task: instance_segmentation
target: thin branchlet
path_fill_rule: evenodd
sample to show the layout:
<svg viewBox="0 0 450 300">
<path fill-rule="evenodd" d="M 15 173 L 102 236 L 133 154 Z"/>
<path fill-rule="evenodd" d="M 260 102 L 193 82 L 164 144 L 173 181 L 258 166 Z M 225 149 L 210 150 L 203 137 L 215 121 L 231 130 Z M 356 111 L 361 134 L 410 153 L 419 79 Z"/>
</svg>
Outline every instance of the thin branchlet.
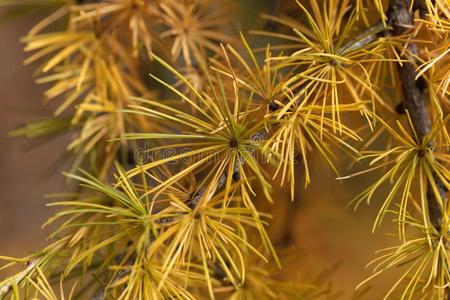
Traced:
<svg viewBox="0 0 450 300">
<path fill-rule="evenodd" d="M 361 48 L 379 39 L 382 35 L 385 28 L 382 22 L 378 22 L 367 29 L 365 30 L 355 38 L 349 41 L 345 44 L 344 44 L 340 50 L 341 54 L 343 52 L 356 50 Z"/>
<path fill-rule="evenodd" d="M 39 260 L 37 259 L 27 263 L 26 269 L 12 278 L 10 282 L 0 288 L 0 299 L 4 299 L 2 298 L 9 293 L 13 288 L 13 286 L 17 286 L 23 280 L 27 277 L 34 272 L 36 266 L 39 262 Z"/>
</svg>

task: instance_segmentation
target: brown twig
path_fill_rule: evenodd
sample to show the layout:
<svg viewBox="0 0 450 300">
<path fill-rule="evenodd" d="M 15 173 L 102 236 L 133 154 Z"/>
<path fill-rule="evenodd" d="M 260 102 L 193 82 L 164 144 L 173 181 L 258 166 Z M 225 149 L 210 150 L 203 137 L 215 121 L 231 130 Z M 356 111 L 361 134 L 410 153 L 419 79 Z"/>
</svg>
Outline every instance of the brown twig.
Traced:
<svg viewBox="0 0 450 300">
<path fill-rule="evenodd" d="M 417 134 L 418 139 L 421 140 L 429 133 L 432 126 L 432 121 L 426 105 L 427 99 L 427 93 L 420 84 L 419 80 L 416 81 L 416 65 L 413 58 L 418 56 L 419 52 L 417 44 L 413 42 L 409 42 L 406 48 L 410 54 L 409 60 L 398 66 L 398 71 L 401 81 L 405 107 L 409 113 L 415 130 Z M 392 27 L 391 33 L 396 36 L 406 33 L 413 25 L 413 11 L 410 10 L 410 0 L 391 0 L 390 7 L 388 13 L 388 20 Z M 441 230 L 442 216 L 442 208 L 439 201 L 429 185 L 427 194 L 429 210 L 429 217 L 434 227 L 439 231 Z M 445 199 L 448 191 L 440 179 L 435 176 L 435 180 L 441 199 Z"/>
<path fill-rule="evenodd" d="M 398 65 L 398 71 L 401 81 L 404 107 L 408 110 L 414 129 L 420 142 L 429 133 L 432 126 L 432 122 L 427 107 L 427 97 L 426 86 L 422 86 L 423 79 L 416 80 L 417 75 L 415 57 L 418 57 L 419 52 L 418 45 L 411 41 L 407 46 L 407 51 L 410 55 L 406 58 L 410 60 Z M 391 0 L 387 15 L 390 26 L 392 26 L 391 34 L 398 36 L 408 32 L 414 26 L 414 11 L 410 10 L 411 0 Z M 437 231 L 441 232 L 443 212 L 443 208 L 432 187 L 431 183 L 428 183 L 427 192 L 428 213 L 430 221 Z M 445 206 L 448 191 L 444 184 L 434 172 L 433 177 L 440 197 Z M 414 8 L 419 10 L 424 5 L 419 5 L 421 1 L 416 0 Z M 450 300 L 450 289 L 446 288 L 447 296 L 446 298 Z"/>
</svg>

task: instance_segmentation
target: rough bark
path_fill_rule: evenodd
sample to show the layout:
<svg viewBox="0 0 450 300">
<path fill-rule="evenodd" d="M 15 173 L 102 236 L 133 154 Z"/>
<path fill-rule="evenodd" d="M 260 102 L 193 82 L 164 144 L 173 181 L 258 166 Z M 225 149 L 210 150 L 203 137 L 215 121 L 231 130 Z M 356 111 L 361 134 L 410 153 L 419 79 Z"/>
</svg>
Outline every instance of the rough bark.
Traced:
<svg viewBox="0 0 450 300">
<path fill-rule="evenodd" d="M 404 62 L 403 65 L 398 64 L 398 71 L 401 81 L 404 99 L 403 100 L 405 108 L 408 110 L 415 130 L 417 134 L 418 139 L 421 140 L 428 134 L 432 126 L 432 122 L 427 107 L 427 92 L 416 80 L 416 64 L 413 60 L 419 53 L 418 47 L 416 43 L 412 42 L 407 45 L 409 54 L 407 58 L 409 62 Z M 392 28 L 391 33 L 396 36 L 401 35 L 405 33 L 413 27 L 413 12 L 410 8 L 410 0 L 391 0 L 388 16 L 389 24 Z M 427 195 L 430 220 L 436 229 L 440 232 L 442 220 L 442 208 L 436 196 L 429 185 Z M 434 179 L 438 188 L 441 199 L 445 200 L 447 191 L 441 180 L 434 175 Z"/>
<path fill-rule="evenodd" d="M 432 126 L 432 121 L 427 106 L 427 94 L 426 87 L 422 83 L 424 80 L 420 78 L 416 80 L 417 73 L 416 70 L 417 66 L 414 60 L 419 54 L 419 49 L 416 43 L 412 42 L 407 45 L 407 56 L 408 62 L 404 62 L 403 65 L 398 64 L 398 71 L 402 86 L 403 98 L 403 102 L 405 109 L 409 112 L 413 126 L 419 140 L 420 141 L 429 133 Z M 388 34 L 398 36 L 408 32 L 414 25 L 414 10 L 418 8 L 422 16 L 421 4 L 423 2 L 419 0 L 414 1 L 414 9 L 410 9 L 411 5 L 411 0 L 391 0 L 387 14 L 389 24 L 392 29 Z M 434 193 L 430 183 L 428 183 L 426 197 L 427 195 L 428 212 L 430 221 L 437 231 L 441 232 L 443 212 L 440 202 L 436 194 Z M 436 174 L 432 174 L 441 199 L 445 204 L 448 191 L 443 183 Z M 450 300 L 450 289 L 446 288 L 446 299 Z"/>
</svg>

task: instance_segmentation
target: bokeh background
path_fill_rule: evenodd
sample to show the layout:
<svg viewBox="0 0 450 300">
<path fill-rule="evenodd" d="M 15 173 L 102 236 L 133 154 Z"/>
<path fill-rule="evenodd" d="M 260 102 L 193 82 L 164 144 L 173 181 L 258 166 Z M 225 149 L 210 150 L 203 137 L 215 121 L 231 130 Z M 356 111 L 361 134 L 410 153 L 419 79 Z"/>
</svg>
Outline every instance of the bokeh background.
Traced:
<svg viewBox="0 0 450 300">
<path fill-rule="evenodd" d="M 31 120 L 51 115 L 50 110 L 41 102 L 43 87 L 36 85 L 33 76 L 33 70 L 35 66 L 23 66 L 23 61 L 26 56 L 23 52 L 23 45 L 19 40 L 30 28 L 35 21 L 32 17 L 23 20 L 0 24 L 0 35 L 1 39 L 0 54 L 0 159 L 1 166 L 0 185 L 1 192 L 0 203 L 0 251 L 1 255 L 23 255 L 45 244 L 45 233 L 40 229 L 43 222 L 52 212 L 45 207 L 44 195 L 51 192 L 61 191 L 64 184 L 59 169 L 52 173 L 46 172 L 64 148 L 64 137 L 58 138 L 41 145 L 22 140 L 9 137 L 9 132 Z"/>
<path fill-rule="evenodd" d="M 42 101 L 42 93 L 45 88 L 36 84 L 33 78 L 34 66 L 24 66 L 22 62 L 26 56 L 20 39 L 31 27 L 38 18 L 27 17 L 22 19 L 0 24 L 0 194 L 0 255 L 15 256 L 23 256 L 45 245 L 46 230 L 40 227 L 53 212 L 46 205 L 45 194 L 64 191 L 65 184 L 61 173 L 64 168 L 60 166 L 51 172 L 46 172 L 64 150 L 68 137 L 59 137 L 42 144 L 33 144 L 26 140 L 8 137 L 8 132 L 31 120 L 42 118 L 50 115 L 50 110 Z M 351 207 L 345 206 L 370 179 L 357 180 L 340 183 L 335 180 L 335 175 L 327 171 L 325 165 L 313 165 L 312 183 L 307 191 L 301 189 L 296 198 L 298 208 L 293 218 L 287 220 L 294 233 L 293 238 L 295 247 L 301 251 L 302 269 L 306 274 L 316 274 L 326 271 L 335 291 L 342 292 L 340 299 L 381 299 L 383 292 L 392 281 L 386 276 L 373 282 L 374 287 L 363 297 L 354 295 L 354 287 L 372 273 L 363 267 L 375 257 L 374 252 L 379 249 L 394 244 L 396 240 L 385 235 L 393 229 L 387 224 L 374 234 L 370 233 L 378 205 L 363 206 L 355 213 Z M 258 22 L 254 17 L 250 18 L 244 12 L 246 24 L 253 25 Z M 274 227 L 281 227 L 286 220 L 274 220 Z M 350 161 L 341 161 L 343 171 Z M 337 266 L 333 272 L 327 270 L 333 266 Z M 0 280 L 4 277 L 5 273 L 0 272 Z"/>
</svg>

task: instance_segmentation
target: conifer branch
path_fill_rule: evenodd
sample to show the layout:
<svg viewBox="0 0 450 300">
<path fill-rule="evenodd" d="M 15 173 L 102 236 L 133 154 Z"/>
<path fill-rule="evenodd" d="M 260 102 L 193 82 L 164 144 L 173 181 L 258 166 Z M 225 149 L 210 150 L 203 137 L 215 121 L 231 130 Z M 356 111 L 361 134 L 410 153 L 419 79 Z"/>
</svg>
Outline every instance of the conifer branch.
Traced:
<svg viewBox="0 0 450 300">
<path fill-rule="evenodd" d="M 416 65 L 414 60 L 419 54 L 418 46 L 413 41 L 407 44 L 407 49 L 410 54 L 409 61 L 404 62 L 403 65 L 398 64 L 398 69 L 402 87 L 404 105 L 410 115 L 418 140 L 422 140 L 430 131 L 432 123 L 427 107 L 427 94 L 426 89 L 420 83 L 420 77 L 416 82 Z M 410 10 L 410 0 L 391 0 L 390 6 L 387 14 L 389 23 L 392 27 L 391 33 L 396 36 L 404 34 L 413 26 L 414 18 L 414 11 Z M 442 208 L 439 201 L 433 191 L 429 182 L 427 192 L 429 215 L 430 220 L 439 233 L 440 232 L 442 223 Z M 442 200 L 445 201 L 447 192 L 448 192 L 442 181 L 434 173 L 435 182 Z"/>
<path fill-rule="evenodd" d="M 421 140 L 429 133 L 432 126 L 432 121 L 426 105 L 427 105 L 428 97 L 426 89 L 420 82 L 421 78 L 416 79 L 416 65 L 414 61 L 403 62 L 403 66 L 398 65 L 398 69 L 402 87 L 404 107 L 408 110 L 418 139 Z M 414 18 L 414 11 L 410 10 L 410 0 L 391 0 L 388 15 L 388 20 L 392 27 L 392 34 L 396 35 L 400 35 L 406 32 L 413 26 Z M 437 231 L 441 231 L 444 210 L 434 192 L 431 183 L 428 183 L 427 190 L 428 213 L 430 221 Z M 447 199 L 446 199 L 448 191 L 444 184 L 437 175 L 433 171 L 433 177 L 440 197 L 445 208 Z M 418 57 L 419 51 L 416 43 L 412 42 L 407 45 L 407 49 L 412 57 Z M 424 5 L 419 5 L 424 1 L 414 1 L 414 8 L 420 10 L 421 16 L 424 11 L 420 9 Z M 450 290 L 447 286 L 446 291 L 446 298 L 450 300 Z"/>
<path fill-rule="evenodd" d="M 448 91 L 448 51 L 449 16 L 440 3 L 448 0 L 390 0 L 386 12 L 382 0 L 330 0 L 323 3 L 315 0 L 292 0 L 300 15 L 291 14 L 290 6 L 280 0 L 266 1 L 265 29 L 253 32 L 279 41 L 273 45 L 267 44 L 263 64 L 242 35 L 242 48 L 233 47 L 234 36 L 226 29 L 228 10 L 213 13 L 219 6 L 208 6 L 208 1 L 119 1 L 75 0 L 61 3 L 62 8 L 38 23 L 24 40 L 32 54 L 26 63 L 47 59 L 40 71 L 40 82 L 52 84 L 45 96 L 65 99 L 54 113 L 69 112 L 70 123 L 80 127 L 69 148 L 77 154 L 72 171 L 85 164 L 89 170 L 67 176 L 78 181 L 81 188 L 94 193 L 62 194 L 62 200 L 49 205 L 64 208 L 46 223 L 60 226 L 50 237 L 57 240 L 42 251 L 20 260 L 0 256 L 0 260 L 12 262 L 29 261 L 25 270 L 0 282 L 0 297 L 29 298 L 41 294 L 47 300 L 58 299 L 53 289 L 55 275 L 61 275 L 60 287 L 63 300 L 68 275 L 97 274 L 101 280 L 91 280 L 76 293 L 75 284 L 68 296 L 103 300 L 111 297 L 123 299 L 195 299 L 207 292 L 212 300 L 216 293 L 228 293 L 218 298 L 276 298 L 280 294 L 300 296 L 297 287 L 286 289 L 262 263 L 268 264 L 270 255 L 281 268 L 276 252 L 293 241 L 292 220 L 297 217 L 296 206 L 288 208 L 282 219 L 284 230 L 275 248 L 266 230 L 271 214 L 258 209 L 259 191 L 270 201 L 275 194 L 267 171 L 277 167 L 272 177 L 288 183 L 292 201 L 300 180 L 296 166 L 302 165 L 305 187 L 312 181 L 308 166 L 309 154 L 317 151 L 338 175 L 335 151 L 346 150 L 358 159 L 371 159 L 370 168 L 339 179 L 352 177 L 384 168 L 385 174 L 354 199 L 356 206 L 365 199 L 369 203 L 380 187 L 388 184 L 392 186 L 374 223 L 379 225 L 387 212 L 398 213 L 400 246 L 382 250 L 388 253 L 373 261 L 378 265 L 369 280 L 396 266 L 411 265 L 386 295 L 386 299 L 406 280 L 402 298 L 415 298 L 423 281 L 424 298 L 450 299 L 450 270 L 447 208 L 450 185 L 447 118 L 435 117 L 435 112 L 441 114 L 448 99 L 437 94 Z M 379 119 L 383 127 L 375 130 L 360 152 L 350 141 L 362 141 L 372 132 L 349 127 L 343 113 L 359 112 L 372 125 L 371 120 Z M 70 130 L 67 126 L 59 129 L 54 120 L 21 130 L 23 135 L 37 136 Z M 164 156 L 133 156 L 133 149 L 146 139 L 164 141 L 150 151 L 169 150 Z M 142 58 L 150 58 L 151 77 L 159 84 L 157 89 L 143 81 L 140 67 Z M 416 219 L 406 207 L 419 189 L 412 186 L 420 182 L 420 218 Z M 365 150 L 385 132 L 389 133 L 387 146 L 381 150 Z M 402 98 L 384 102 L 384 89 L 401 88 Z M 415 32 L 431 28 L 427 47 L 416 42 Z M 192 110 L 179 109 L 177 101 L 167 101 L 163 87 L 189 106 Z M 115 159 L 132 169 L 116 165 L 115 184 L 106 183 Z M 430 46 L 436 40 L 430 35 L 439 32 L 445 27 L 445 42 Z M 379 22 L 370 25 L 366 12 L 377 10 Z M 67 18 L 67 28 L 48 26 Z M 408 114 L 408 127 L 394 115 Z M 420 235 L 416 240 L 405 234 L 417 229 Z M 252 232 L 260 235 L 259 245 L 248 235 Z M 176 83 L 165 81 L 167 73 L 174 75 Z M 425 26 L 419 27 L 413 18 L 420 16 Z M 387 115 L 375 113 L 379 104 L 384 108 Z M 164 70 L 155 69 L 152 62 L 158 62 Z M 272 164 L 269 170 L 262 165 L 268 161 Z M 399 211 L 390 211 L 395 201 Z M 396 79 L 392 86 L 384 78 Z M 390 125 L 395 121 L 399 132 Z M 287 34 L 280 26 L 289 27 Z"/>
<path fill-rule="evenodd" d="M 201 188 L 191 196 L 186 202 L 186 204 L 189 208 L 194 209 L 197 207 L 202 197 L 205 192 L 205 188 Z M 237 160 L 235 165 L 233 169 L 233 180 L 238 181 L 240 178 L 240 167 L 244 165 L 246 161 L 242 159 Z M 105 299 L 106 295 L 106 287 L 100 287 L 93 295 L 90 300 L 101 300 Z M 221 189 L 226 183 L 227 177 L 228 175 L 225 171 L 219 178 L 216 186 L 215 193 L 221 190 Z M 251 136 L 251 141 L 258 142 L 264 139 L 267 135 L 267 130 L 263 130 Z M 122 270 L 116 274 L 113 279 L 113 282 L 121 280 L 128 272 Z M 174 221 L 175 217 L 161 218 L 157 223 L 164 224 L 170 223 Z M 135 260 L 134 258 L 130 258 L 127 263 L 128 266 L 133 264 Z M 154 238 L 152 233 L 150 240 L 150 245 Z M 255 150 L 251 149 L 249 154 L 252 155 Z M 216 266 L 215 265 L 216 269 L 220 269 L 220 266 Z"/>
<path fill-rule="evenodd" d="M 419 140 L 421 140 L 429 133 L 432 126 L 432 122 L 427 107 L 427 93 L 424 79 L 420 77 L 416 80 L 417 70 L 416 59 L 419 54 L 418 46 L 414 41 L 407 44 L 407 51 L 410 55 L 405 60 L 402 65 L 398 64 L 398 71 L 401 81 L 404 100 L 401 104 L 409 113 L 416 133 Z M 385 35 L 391 34 L 395 36 L 399 36 L 405 33 L 412 28 L 414 20 L 414 10 L 410 9 L 411 5 L 410 0 L 391 0 L 387 14 L 389 27 L 383 31 Z M 383 24 L 379 22 L 370 27 L 355 39 L 349 42 L 343 47 L 343 51 L 363 46 L 379 38 L 382 32 Z M 435 228 L 440 232 L 442 220 L 442 208 L 430 185 L 427 190 L 427 195 L 430 220 Z M 433 174 L 441 199 L 445 201 L 448 190 L 436 174 Z M 424 5 L 423 1 L 415 1 L 413 8 L 419 10 L 422 15 Z"/>
</svg>

